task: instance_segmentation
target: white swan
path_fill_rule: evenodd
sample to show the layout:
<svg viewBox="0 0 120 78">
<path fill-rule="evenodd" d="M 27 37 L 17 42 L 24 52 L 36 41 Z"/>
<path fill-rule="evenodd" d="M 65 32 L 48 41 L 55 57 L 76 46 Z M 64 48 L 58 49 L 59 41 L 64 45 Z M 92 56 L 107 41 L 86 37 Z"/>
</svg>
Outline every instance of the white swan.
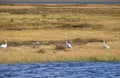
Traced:
<svg viewBox="0 0 120 78">
<path fill-rule="evenodd" d="M 66 37 L 66 47 L 68 48 L 72 48 L 72 44 L 71 46 L 70 41 L 69 43 Z"/>
<path fill-rule="evenodd" d="M 7 41 L 6 39 L 6 43 L 1 45 L 0 44 L 0 48 L 6 48 L 7 46 Z"/>
<path fill-rule="evenodd" d="M 104 38 L 103 41 L 103 48 L 108 49 L 110 49 L 110 47 L 106 44 Z"/>
</svg>

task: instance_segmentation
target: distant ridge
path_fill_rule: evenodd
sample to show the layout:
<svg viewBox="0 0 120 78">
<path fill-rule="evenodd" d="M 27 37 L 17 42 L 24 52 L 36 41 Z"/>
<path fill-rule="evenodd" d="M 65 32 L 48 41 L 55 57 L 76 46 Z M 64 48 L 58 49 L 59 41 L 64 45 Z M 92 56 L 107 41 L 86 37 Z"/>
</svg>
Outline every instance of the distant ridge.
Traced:
<svg viewBox="0 0 120 78">
<path fill-rule="evenodd" d="M 120 4 L 120 2 L 75 2 L 71 1 L 73 2 L 0 2 L 0 4 Z"/>
</svg>

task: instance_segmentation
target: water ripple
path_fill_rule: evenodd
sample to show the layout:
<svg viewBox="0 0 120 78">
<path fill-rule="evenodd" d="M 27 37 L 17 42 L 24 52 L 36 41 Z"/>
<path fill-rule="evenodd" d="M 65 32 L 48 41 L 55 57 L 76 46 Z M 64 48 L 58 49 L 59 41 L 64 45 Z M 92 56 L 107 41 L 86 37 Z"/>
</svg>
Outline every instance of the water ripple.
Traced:
<svg viewBox="0 0 120 78">
<path fill-rule="evenodd" d="M 49 62 L 47 63 L 40 63 L 24 64 L 0 64 L 0 78 L 120 78 L 120 62 Z"/>
</svg>

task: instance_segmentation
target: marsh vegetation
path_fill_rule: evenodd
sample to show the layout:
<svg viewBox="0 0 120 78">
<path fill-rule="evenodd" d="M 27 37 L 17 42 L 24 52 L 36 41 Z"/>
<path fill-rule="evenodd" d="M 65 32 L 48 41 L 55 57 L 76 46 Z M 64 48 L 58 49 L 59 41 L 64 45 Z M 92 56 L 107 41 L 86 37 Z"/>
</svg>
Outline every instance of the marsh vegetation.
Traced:
<svg viewBox="0 0 120 78">
<path fill-rule="evenodd" d="M 36 62 L 57 61 L 120 61 L 120 9 L 120 5 L 107 5 L 102 4 L 94 5 L 87 4 L 75 5 L 63 5 L 61 4 L 57 5 L 53 4 L 55 5 L 0 5 L 0 44 L 4 43 L 4 40 L 7 39 L 8 41 L 8 47 L 4 49 L 0 49 L 0 63 L 7 63 L 26 62 Z M 66 36 L 69 39 L 73 47 L 73 48 L 69 49 L 65 48 L 65 40 Z M 106 40 L 108 45 L 110 45 L 111 49 L 107 50 L 102 48 L 102 39 Z"/>
</svg>

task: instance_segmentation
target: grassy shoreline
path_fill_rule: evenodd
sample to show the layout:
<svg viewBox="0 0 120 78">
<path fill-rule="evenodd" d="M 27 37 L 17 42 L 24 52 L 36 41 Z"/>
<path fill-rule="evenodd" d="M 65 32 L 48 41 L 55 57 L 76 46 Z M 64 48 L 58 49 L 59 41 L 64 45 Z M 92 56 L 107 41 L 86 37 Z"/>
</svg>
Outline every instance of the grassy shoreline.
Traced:
<svg viewBox="0 0 120 78">
<path fill-rule="evenodd" d="M 0 63 L 19 63 L 44 62 L 51 62 L 72 61 L 120 61 L 120 21 L 119 23 L 120 17 L 120 5 L 107 5 L 99 4 L 93 5 L 87 4 L 85 5 L 0 5 L 0 44 L 3 44 L 5 39 L 9 40 L 8 41 L 8 47 L 4 49 L 0 48 Z M 61 48 L 61 46 L 65 47 L 65 39 L 67 36 L 73 46 L 73 49 Z M 106 40 L 108 45 L 110 45 L 111 49 L 103 49 L 102 44 L 102 39 Z M 35 44 L 38 43 L 37 45 Z"/>
</svg>

